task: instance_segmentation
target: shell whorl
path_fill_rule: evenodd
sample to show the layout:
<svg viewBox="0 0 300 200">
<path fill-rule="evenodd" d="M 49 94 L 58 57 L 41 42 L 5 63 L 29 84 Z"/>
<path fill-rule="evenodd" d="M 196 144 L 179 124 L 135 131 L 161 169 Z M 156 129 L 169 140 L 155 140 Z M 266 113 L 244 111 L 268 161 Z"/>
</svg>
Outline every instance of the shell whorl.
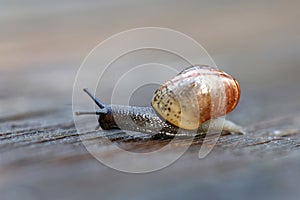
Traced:
<svg viewBox="0 0 300 200">
<path fill-rule="evenodd" d="M 206 65 L 195 65 L 197 66 L 192 66 L 184 70 L 156 90 L 152 100 L 152 106 L 159 116 L 175 126 L 185 129 L 192 130 L 196 129 L 207 120 L 222 116 L 232 111 L 238 103 L 240 96 L 240 88 L 238 82 L 230 75 L 222 71 Z"/>
</svg>

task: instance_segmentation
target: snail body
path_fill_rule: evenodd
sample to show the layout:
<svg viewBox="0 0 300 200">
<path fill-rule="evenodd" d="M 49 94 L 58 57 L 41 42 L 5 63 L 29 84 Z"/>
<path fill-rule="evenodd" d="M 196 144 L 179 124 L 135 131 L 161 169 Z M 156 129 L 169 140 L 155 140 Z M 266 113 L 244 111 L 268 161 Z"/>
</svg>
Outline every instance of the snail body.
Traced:
<svg viewBox="0 0 300 200">
<path fill-rule="evenodd" d="M 152 135 L 159 134 L 169 134 L 174 135 L 180 132 L 185 135 L 205 133 L 209 127 L 209 131 L 218 130 L 241 133 L 243 132 L 240 127 L 229 121 L 220 120 L 218 117 L 225 115 L 233 110 L 238 103 L 240 96 L 240 88 L 238 82 L 231 76 L 224 72 L 205 65 L 196 65 L 185 69 L 173 78 L 162 85 L 154 93 L 150 107 L 141 107 L 118 105 L 106 105 L 97 98 L 92 95 L 87 89 L 83 89 L 95 102 L 99 106 L 100 110 L 93 113 L 99 115 L 98 122 L 100 127 L 105 130 L 119 129 L 147 133 Z M 87 114 L 91 114 L 91 112 L 77 112 L 76 115 Z"/>
</svg>

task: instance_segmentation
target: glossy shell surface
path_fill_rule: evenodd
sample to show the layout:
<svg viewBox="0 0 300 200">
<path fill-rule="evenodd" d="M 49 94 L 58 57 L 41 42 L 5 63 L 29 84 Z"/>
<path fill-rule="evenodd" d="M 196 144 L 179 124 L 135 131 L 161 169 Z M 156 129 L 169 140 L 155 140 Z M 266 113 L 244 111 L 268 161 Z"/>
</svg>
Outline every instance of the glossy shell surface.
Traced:
<svg viewBox="0 0 300 200">
<path fill-rule="evenodd" d="M 232 111 L 238 103 L 240 96 L 240 88 L 238 82 L 230 75 L 222 71 L 209 66 L 201 65 L 195 65 L 197 66 L 192 66 L 184 70 L 180 73 L 157 89 L 152 100 L 152 106 L 159 116 L 175 126 L 185 129 L 192 130 L 196 129 L 207 120 L 222 116 Z"/>
</svg>

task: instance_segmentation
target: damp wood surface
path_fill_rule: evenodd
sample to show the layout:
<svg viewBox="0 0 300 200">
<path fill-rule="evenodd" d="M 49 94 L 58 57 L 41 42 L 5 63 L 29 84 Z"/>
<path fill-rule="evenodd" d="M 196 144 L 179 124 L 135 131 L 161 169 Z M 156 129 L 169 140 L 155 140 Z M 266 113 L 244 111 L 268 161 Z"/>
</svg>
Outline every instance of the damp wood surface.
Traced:
<svg viewBox="0 0 300 200">
<path fill-rule="evenodd" d="M 169 143 L 171 139 L 155 139 L 143 134 L 132 136 L 127 135 L 123 132 L 99 131 L 91 131 L 78 134 L 71 117 L 67 110 L 53 110 L 30 113 L 25 113 L 1 118 L 0 153 L 1 157 L 0 161 L 1 187 L 2 192 L 9 197 L 15 193 L 22 196 L 26 199 L 45 199 L 66 198 L 78 199 L 101 196 L 106 199 L 138 199 L 142 198 L 149 199 L 160 197 L 179 199 L 182 194 L 193 199 L 199 195 L 203 196 L 220 198 L 227 195 L 241 198 L 249 189 L 259 192 L 250 196 L 259 197 L 263 194 L 274 197 L 298 194 L 299 168 L 300 133 L 299 129 L 300 115 L 293 115 L 275 118 L 271 120 L 258 122 L 245 128 L 249 132 L 245 135 L 236 135 L 224 134 L 217 141 L 211 153 L 199 160 L 198 155 L 201 145 L 212 145 L 215 139 L 207 140 L 204 144 L 203 137 L 196 137 L 184 155 L 173 164 L 156 172 L 138 175 L 129 174 L 116 171 L 105 166 L 95 159 L 87 150 L 83 144 L 86 140 L 95 144 L 101 144 L 101 153 L 113 158 L 117 153 L 109 146 L 116 145 L 125 150 L 138 153 L 150 152 L 161 148 Z M 175 147 L 189 145 L 189 141 L 183 138 L 173 140 Z M 103 135 L 112 141 L 111 145 L 101 142 Z M 134 164 L 135 160 L 127 160 L 127 162 Z M 272 190 L 271 195 L 267 190 Z M 216 189 L 219 193 L 215 194 Z"/>
</svg>

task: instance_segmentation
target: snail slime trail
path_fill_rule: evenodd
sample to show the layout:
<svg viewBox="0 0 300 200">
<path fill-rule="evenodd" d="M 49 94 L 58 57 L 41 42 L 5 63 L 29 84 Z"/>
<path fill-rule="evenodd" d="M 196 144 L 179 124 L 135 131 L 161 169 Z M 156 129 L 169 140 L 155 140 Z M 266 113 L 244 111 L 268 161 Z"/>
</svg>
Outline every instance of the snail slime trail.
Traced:
<svg viewBox="0 0 300 200">
<path fill-rule="evenodd" d="M 94 112 L 76 112 L 75 115 L 94 114 L 99 115 L 98 122 L 100 127 L 105 130 L 118 129 L 145 133 L 153 135 L 159 134 L 172 135 L 177 134 L 179 129 L 181 135 L 192 135 L 205 134 L 209 131 L 211 132 L 224 131 L 232 133 L 244 134 L 243 128 L 230 121 L 219 118 L 232 111 L 238 104 L 240 97 L 240 87 L 236 79 L 225 72 L 206 65 L 195 65 L 185 69 L 173 78 L 167 81 L 157 89 L 153 96 L 150 107 L 143 107 L 119 105 L 106 105 L 93 95 L 87 89 L 83 89 L 94 101 L 100 109 Z"/>
</svg>

